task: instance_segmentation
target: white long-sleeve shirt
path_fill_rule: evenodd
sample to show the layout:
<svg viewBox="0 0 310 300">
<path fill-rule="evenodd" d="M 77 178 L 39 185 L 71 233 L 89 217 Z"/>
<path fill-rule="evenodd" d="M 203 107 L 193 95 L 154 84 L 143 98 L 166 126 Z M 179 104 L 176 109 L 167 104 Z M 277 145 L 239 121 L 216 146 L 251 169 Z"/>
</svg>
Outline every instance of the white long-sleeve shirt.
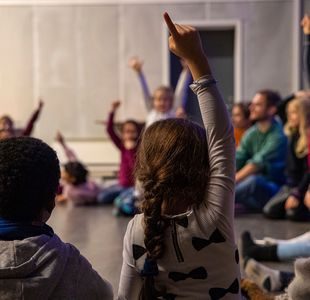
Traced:
<svg viewBox="0 0 310 300">
<path fill-rule="evenodd" d="M 154 279 L 156 290 L 170 295 L 171 299 L 181 299 L 185 300 L 200 299 L 215 299 L 232 300 L 241 299 L 240 288 L 240 274 L 238 250 L 235 242 L 233 221 L 234 215 L 235 161 L 235 147 L 233 129 L 225 104 L 215 85 L 207 87 L 203 84 L 203 77 L 193 90 L 197 94 L 207 136 L 210 170 L 210 176 L 206 180 L 206 190 L 203 203 L 198 207 L 193 207 L 185 213 L 170 217 L 170 225 L 165 232 L 165 253 L 157 262 L 159 273 Z M 124 239 L 123 260 L 118 297 L 118 299 L 138 300 L 143 281 L 140 275 L 146 257 L 144 241 L 144 214 L 138 214 L 130 221 Z"/>
<path fill-rule="evenodd" d="M 146 128 L 155 122 L 158 121 L 176 117 L 176 109 L 182 106 L 184 110 L 185 109 L 187 97 L 187 91 L 189 83 L 190 83 L 191 77 L 190 73 L 188 69 L 183 69 L 179 77 L 175 91 L 174 96 L 173 107 L 166 112 L 160 112 L 153 109 L 152 104 L 152 97 L 144 74 L 142 71 L 138 74 L 140 83 L 142 89 L 144 100 L 148 114 L 146 118 Z"/>
</svg>

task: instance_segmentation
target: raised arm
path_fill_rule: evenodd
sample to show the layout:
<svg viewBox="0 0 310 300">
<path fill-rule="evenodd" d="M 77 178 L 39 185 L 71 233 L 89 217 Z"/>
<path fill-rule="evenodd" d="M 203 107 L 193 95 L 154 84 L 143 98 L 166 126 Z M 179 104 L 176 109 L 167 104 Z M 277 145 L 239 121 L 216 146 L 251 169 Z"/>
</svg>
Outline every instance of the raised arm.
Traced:
<svg viewBox="0 0 310 300">
<path fill-rule="evenodd" d="M 59 132 L 57 132 L 56 139 L 56 140 L 62 147 L 68 160 L 69 161 L 71 162 L 78 161 L 78 159 L 74 151 L 66 144 L 64 136 Z"/>
<path fill-rule="evenodd" d="M 31 116 L 31 117 L 22 133 L 23 136 L 30 136 L 33 130 L 35 124 L 39 117 L 43 107 L 44 103 L 41 99 L 40 99 L 38 107 L 33 113 Z"/>
<path fill-rule="evenodd" d="M 234 236 L 232 223 L 233 219 L 234 186 L 235 166 L 235 148 L 232 124 L 229 119 L 228 113 L 224 103 L 217 89 L 209 67 L 207 59 L 203 52 L 198 32 L 193 27 L 174 24 L 166 12 L 164 18 L 170 31 L 169 44 L 170 50 L 178 56 L 185 59 L 195 81 L 195 85 L 193 89 L 198 96 L 199 103 L 206 131 L 209 152 L 210 170 L 210 177 L 206 178 L 207 190 L 204 203 L 199 210 L 203 224 L 208 219 L 216 220 L 216 224 L 222 224 L 223 232 L 227 238 L 234 242 Z M 142 281 L 137 270 L 136 271 L 132 253 L 132 243 L 131 239 L 134 221 L 138 219 L 137 216 L 128 225 L 124 240 L 123 263 L 120 282 L 119 296 L 118 299 L 138 299 L 138 294 L 141 289 Z"/>
<path fill-rule="evenodd" d="M 114 116 L 121 103 L 119 103 L 121 102 L 117 100 L 111 103 L 111 110 L 109 116 L 108 122 L 107 125 L 107 132 L 109 135 L 111 139 L 117 148 L 121 149 L 123 146 L 122 140 L 120 138 L 116 133 L 114 129 Z"/>
<path fill-rule="evenodd" d="M 197 94 L 204 125 L 206 130 L 209 154 L 210 172 L 207 188 L 204 207 L 208 209 L 202 209 L 201 213 L 205 215 L 204 218 L 208 218 L 213 221 L 221 223 L 223 228 L 227 229 L 227 237 L 232 231 L 232 226 L 234 210 L 235 153 L 235 147 L 233 129 L 225 104 L 216 86 L 215 81 L 212 76 L 208 61 L 203 51 L 199 35 L 195 29 L 189 26 L 173 24 L 168 14 L 165 14 L 164 17 L 170 32 L 169 43 L 170 50 L 185 60 L 190 70 L 194 80 L 192 87 L 193 91 Z"/>
<path fill-rule="evenodd" d="M 146 78 L 143 72 L 142 65 L 143 67 L 143 61 L 140 60 L 136 57 L 134 57 L 130 59 L 129 64 L 130 68 L 131 68 L 137 73 L 138 77 L 143 93 L 144 100 L 145 102 L 146 108 L 149 112 L 152 108 L 152 96 L 149 89 Z"/>
</svg>

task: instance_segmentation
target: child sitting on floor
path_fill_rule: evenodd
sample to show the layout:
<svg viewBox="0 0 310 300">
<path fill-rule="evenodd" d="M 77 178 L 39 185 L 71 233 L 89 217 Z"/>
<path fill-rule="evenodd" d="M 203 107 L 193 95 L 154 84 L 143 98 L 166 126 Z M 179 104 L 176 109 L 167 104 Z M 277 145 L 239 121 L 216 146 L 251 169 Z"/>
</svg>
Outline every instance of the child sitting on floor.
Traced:
<svg viewBox="0 0 310 300">
<path fill-rule="evenodd" d="M 309 183 L 309 171 L 310 167 L 309 163 L 310 154 L 308 149 L 310 146 L 310 138 L 309 134 L 310 130 L 310 98 L 296 98 L 287 104 L 287 123 L 285 124 L 284 131 L 288 138 L 288 142 L 286 162 L 286 169 L 287 181 L 285 185 L 281 187 L 278 193 L 271 198 L 264 207 L 264 214 L 267 218 L 276 219 L 280 219 L 287 218 L 293 221 L 304 221 L 310 218 L 307 207 L 303 204 L 303 198 L 307 190 Z"/>
<path fill-rule="evenodd" d="M 238 103 L 233 105 L 232 112 L 232 121 L 234 128 L 234 132 L 236 147 L 238 147 L 244 134 L 246 131 L 251 126 L 251 122 L 249 118 L 250 117 L 249 104 L 242 103 Z"/>
<path fill-rule="evenodd" d="M 235 242 L 233 222 L 234 216 L 235 156 L 235 147 L 233 129 L 225 104 L 217 88 L 202 47 L 198 32 L 192 27 L 173 23 L 166 13 L 165 20 L 171 33 L 169 40 L 170 49 L 177 55 L 185 59 L 195 80 L 192 88 L 197 94 L 205 129 L 187 119 L 171 119 L 158 121 L 147 128 L 142 138 L 138 155 L 136 177 L 143 190 L 141 208 L 142 214 L 137 215 L 129 222 L 124 239 L 123 252 L 123 263 L 120 280 L 118 299 L 134 300 L 139 299 L 222 299 L 241 300 L 240 287 L 240 275 L 238 250 Z"/>
<path fill-rule="evenodd" d="M 88 179 L 88 170 L 82 163 L 78 161 L 77 157 L 73 151 L 73 150 L 68 147 L 62 134 L 59 132 L 56 137 L 56 139 L 62 147 L 69 161 L 64 166 L 61 177 L 63 186 L 62 187 L 62 193 L 57 196 L 57 201 L 60 202 L 68 201 L 75 206 L 82 205 L 89 205 L 98 203 L 98 198 L 103 189 L 94 182 Z"/>
<path fill-rule="evenodd" d="M 61 240 L 46 223 L 53 211 L 55 204 L 55 196 L 59 182 L 60 175 L 59 162 L 56 154 L 48 145 L 37 139 L 26 137 L 14 137 L 0 141 L 0 262 L 0 298 L 4 300 L 15 299 L 35 300 L 44 299 L 100 299 L 113 300 L 113 294 L 111 285 L 100 277 L 90 264 L 73 245 L 62 242 Z"/>
<path fill-rule="evenodd" d="M 103 204 L 113 203 L 116 198 L 119 198 L 115 202 L 116 208 L 122 210 L 122 205 L 124 202 L 133 204 L 131 206 L 133 210 L 132 212 L 124 211 L 125 214 L 134 214 L 134 204 L 135 200 L 134 189 L 135 184 L 133 175 L 136 158 L 136 153 L 138 148 L 141 129 L 139 124 L 133 120 L 128 120 L 123 123 L 121 127 L 121 133 L 119 137 L 114 128 L 114 116 L 121 103 L 118 101 L 114 101 L 111 106 L 107 127 L 107 132 L 115 146 L 120 150 L 121 158 L 120 167 L 118 177 L 118 183 L 106 188 L 101 194 L 98 201 Z M 118 214 L 118 211 L 114 213 Z"/>
<path fill-rule="evenodd" d="M 9 137 L 20 136 L 30 136 L 33 130 L 35 123 L 39 117 L 40 114 L 42 110 L 44 103 L 41 99 L 39 102 L 38 108 L 35 110 L 27 124 L 27 125 L 24 129 L 20 130 L 16 129 L 14 125 L 14 122 L 10 116 L 6 115 L 0 117 L 0 139 L 11 138 Z"/>
<path fill-rule="evenodd" d="M 175 94 L 171 87 L 162 85 L 157 88 L 154 92 L 153 97 L 151 94 L 144 74 L 142 68 L 143 62 L 138 59 L 134 57 L 129 61 L 129 65 L 138 75 L 143 92 L 144 100 L 148 113 L 146 121 L 146 127 L 150 126 L 153 123 L 160 120 L 178 117 L 182 118 L 186 116 L 185 111 L 187 94 L 186 91 L 188 89 L 188 85 L 191 79 L 191 76 L 187 66 L 183 61 L 183 69 L 180 75 L 178 83 L 176 89 Z"/>
</svg>

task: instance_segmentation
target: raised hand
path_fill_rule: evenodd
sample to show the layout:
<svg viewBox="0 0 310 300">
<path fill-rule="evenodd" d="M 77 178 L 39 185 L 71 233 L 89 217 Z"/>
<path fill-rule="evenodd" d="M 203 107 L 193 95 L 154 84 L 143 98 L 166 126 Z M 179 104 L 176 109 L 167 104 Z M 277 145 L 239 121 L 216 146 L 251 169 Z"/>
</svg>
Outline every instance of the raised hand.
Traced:
<svg viewBox="0 0 310 300">
<path fill-rule="evenodd" d="M 42 109 L 44 105 L 44 102 L 40 97 L 39 102 L 38 109 L 41 110 Z"/>
<path fill-rule="evenodd" d="M 143 62 L 141 59 L 140 61 L 138 57 L 132 57 L 129 61 L 128 66 L 129 64 L 129 67 L 133 69 L 135 71 L 139 73 L 142 71 Z"/>
<path fill-rule="evenodd" d="M 190 69 L 194 79 L 195 80 L 204 75 L 211 73 L 206 56 L 205 56 L 198 31 L 192 26 L 175 24 L 171 19 L 168 13 L 164 13 L 164 19 L 170 32 L 169 43 L 169 47 L 171 51 L 182 59 L 184 59 L 186 63 Z"/>
<path fill-rule="evenodd" d="M 301 25 L 303 29 L 304 34 L 306 35 L 310 35 L 310 18 L 306 13 L 301 22 Z"/>
<path fill-rule="evenodd" d="M 205 56 L 203 51 L 199 34 L 197 30 L 193 27 L 185 25 L 174 24 L 171 19 L 168 13 L 164 13 L 164 18 L 167 25 L 170 33 L 169 42 L 169 47 L 172 52 L 178 56 L 186 61 L 196 59 L 196 57 Z"/>
<path fill-rule="evenodd" d="M 114 112 L 118 109 L 121 104 L 122 103 L 118 100 L 116 100 L 112 102 L 111 107 L 111 111 Z"/>
<path fill-rule="evenodd" d="M 64 138 L 60 131 L 58 131 L 56 135 L 55 140 L 61 144 L 64 144 Z"/>
</svg>

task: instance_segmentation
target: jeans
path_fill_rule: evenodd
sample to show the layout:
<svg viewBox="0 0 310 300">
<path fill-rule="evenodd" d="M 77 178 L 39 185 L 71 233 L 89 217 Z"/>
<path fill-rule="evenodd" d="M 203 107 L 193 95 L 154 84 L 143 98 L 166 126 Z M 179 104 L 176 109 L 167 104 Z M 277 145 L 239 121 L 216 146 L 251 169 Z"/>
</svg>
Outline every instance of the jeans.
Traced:
<svg viewBox="0 0 310 300">
<path fill-rule="evenodd" d="M 114 201 L 115 210 L 114 213 L 118 215 L 119 214 L 123 214 L 129 216 L 131 216 L 137 213 L 136 203 L 135 189 L 133 188 L 128 188 L 117 197 Z"/>
<path fill-rule="evenodd" d="M 122 192 L 126 191 L 128 188 L 122 186 L 118 184 L 116 184 L 106 188 L 98 195 L 97 200 L 99 204 L 109 204 L 113 203 L 115 198 L 119 196 Z"/>
<path fill-rule="evenodd" d="M 291 189 L 289 186 L 285 185 L 276 193 L 276 195 L 271 198 L 264 207 L 263 210 L 264 214 L 267 218 L 274 219 L 281 219 L 285 218 L 286 214 L 285 207 L 285 203 L 288 198 L 290 195 Z"/>
<path fill-rule="evenodd" d="M 293 260 L 300 257 L 310 257 L 310 240 L 304 240 L 306 241 L 302 241 L 294 243 L 282 243 L 280 242 L 277 246 L 277 253 L 279 260 L 284 261 L 289 260 Z"/>
<path fill-rule="evenodd" d="M 278 192 L 279 186 L 276 184 L 267 180 L 264 176 L 258 175 L 251 175 L 236 185 L 236 189 L 235 200 L 236 203 L 240 203 L 248 209 L 255 211 L 261 211 L 264 206 L 269 200 L 270 198 Z"/>
</svg>

